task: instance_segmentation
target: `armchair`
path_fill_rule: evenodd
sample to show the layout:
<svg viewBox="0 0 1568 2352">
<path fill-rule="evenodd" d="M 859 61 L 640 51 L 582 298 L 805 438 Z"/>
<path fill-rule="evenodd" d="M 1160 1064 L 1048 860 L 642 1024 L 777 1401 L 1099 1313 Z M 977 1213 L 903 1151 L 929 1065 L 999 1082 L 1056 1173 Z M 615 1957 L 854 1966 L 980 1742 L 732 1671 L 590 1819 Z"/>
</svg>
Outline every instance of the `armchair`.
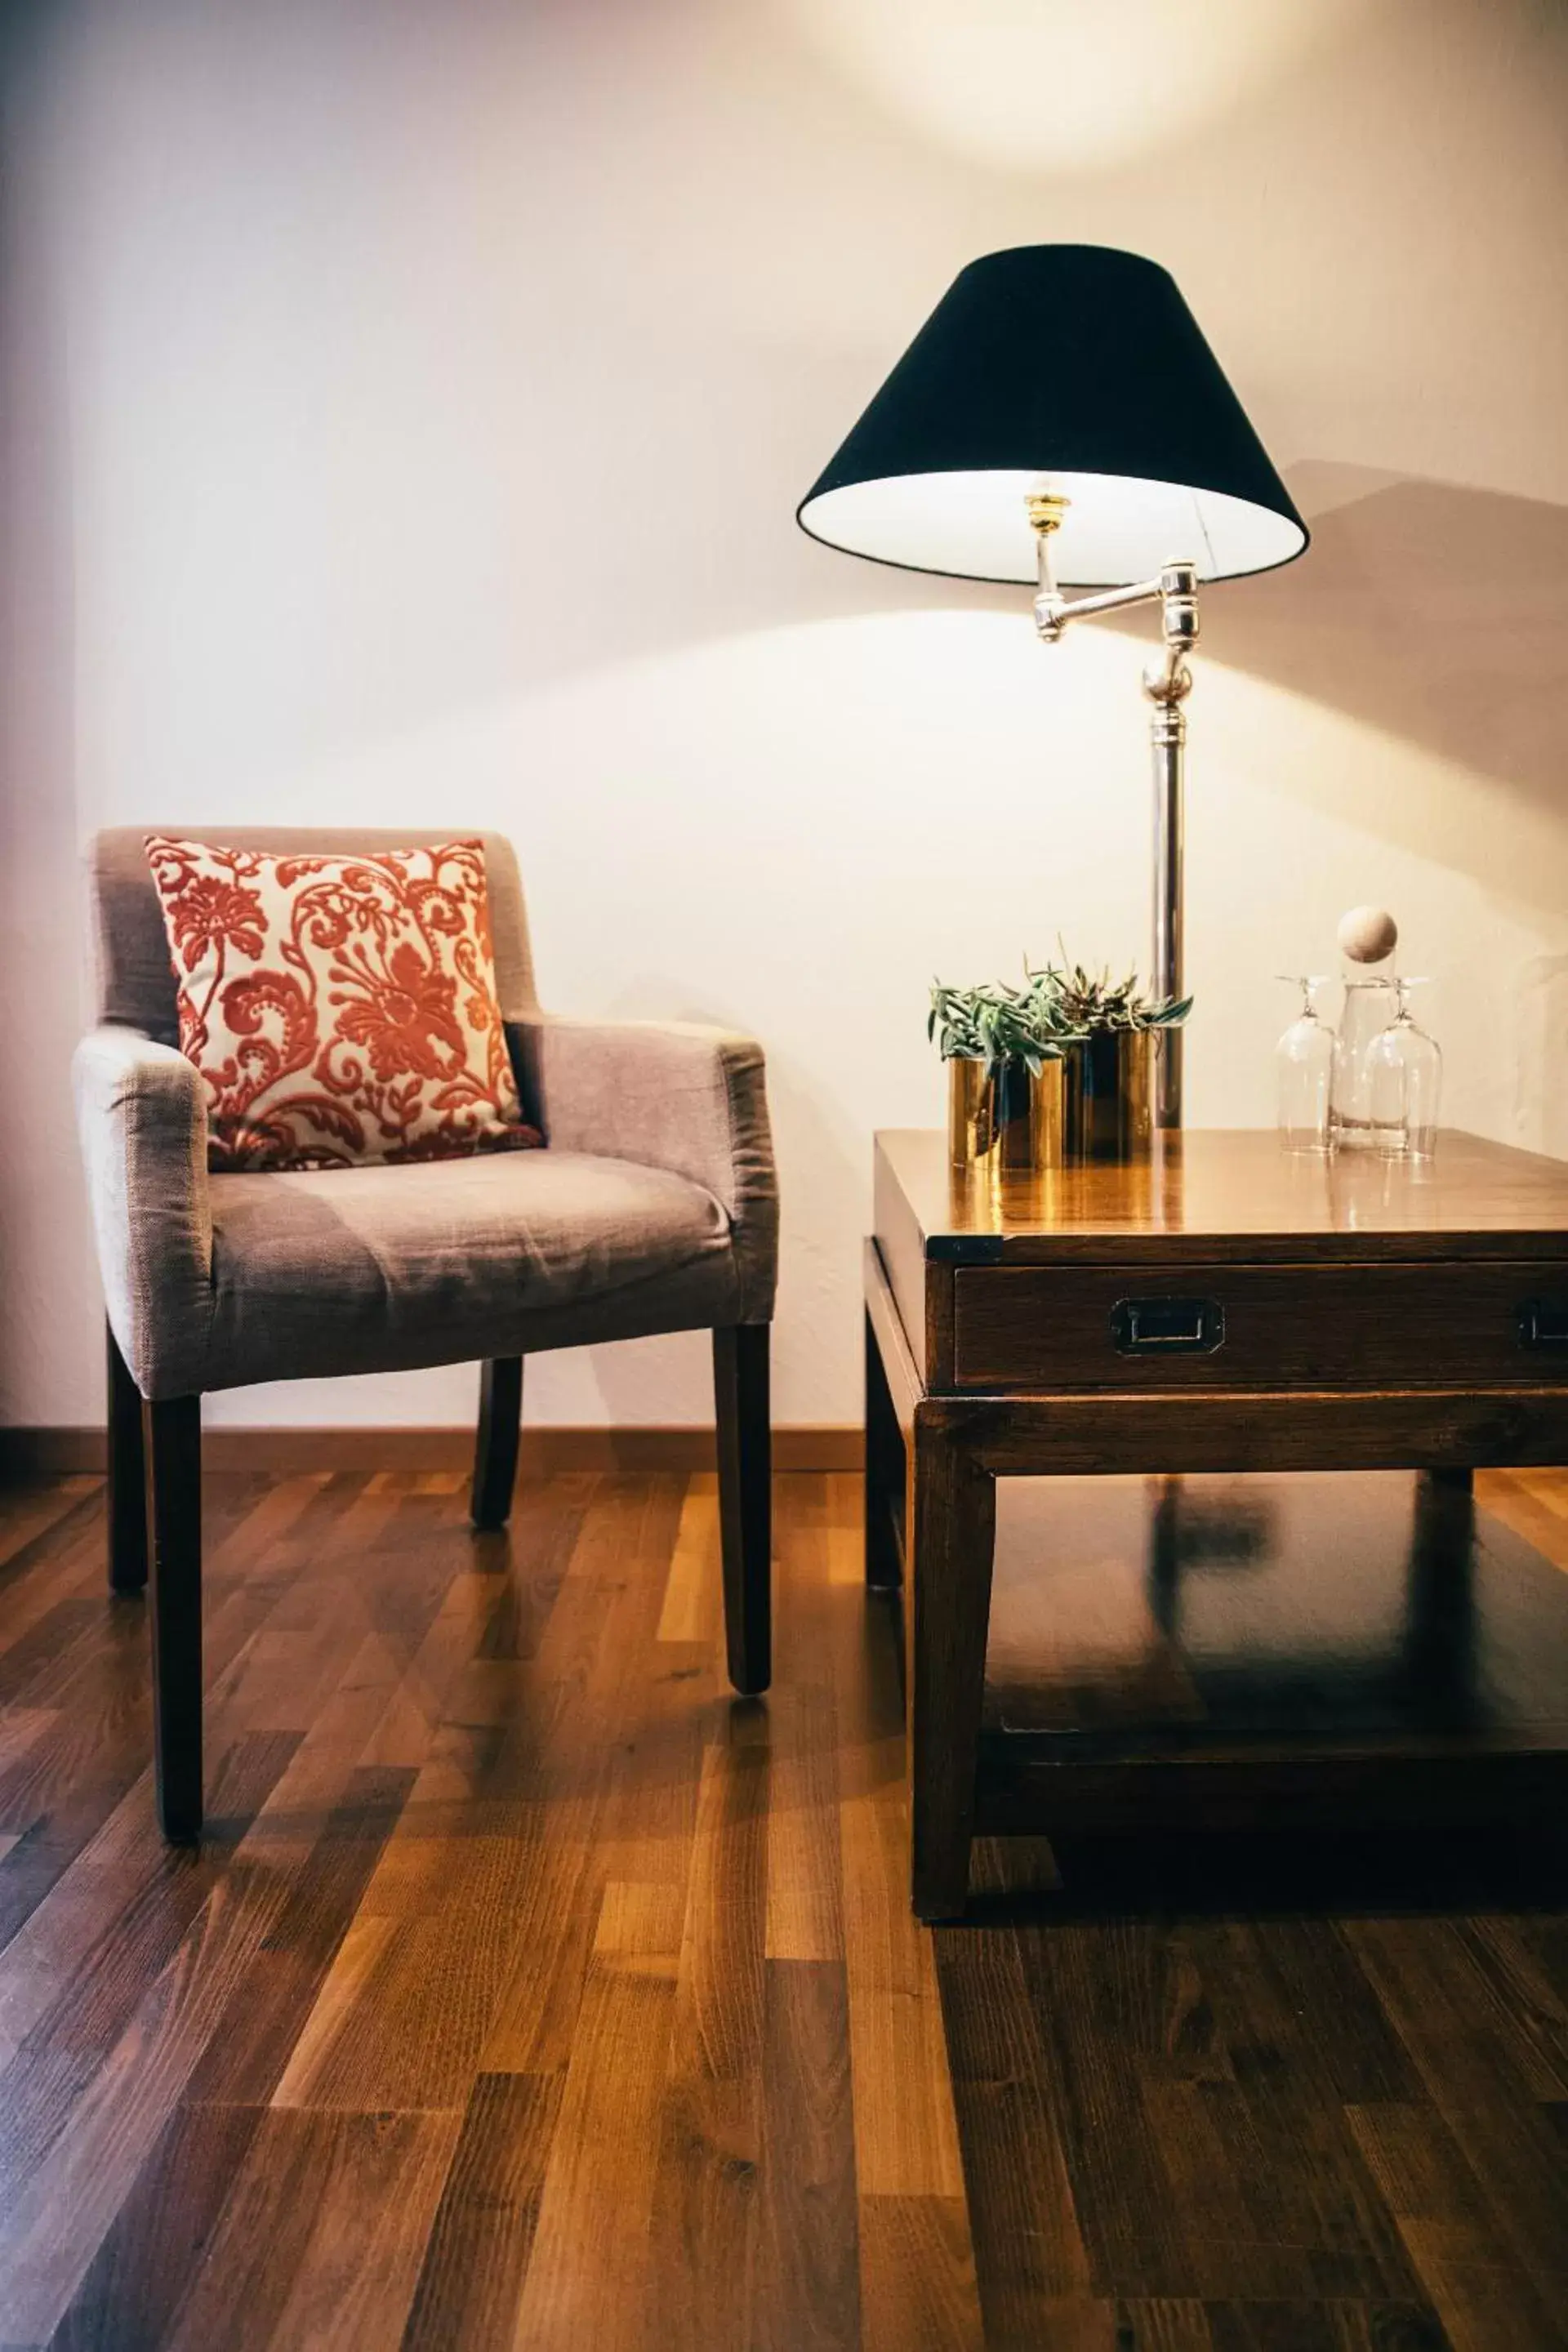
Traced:
<svg viewBox="0 0 1568 2352">
<path fill-rule="evenodd" d="M 100 975 L 100 1024 L 79 1045 L 72 1075 L 108 1313 L 110 1583 L 119 1593 L 152 1590 L 155 1768 L 159 1820 L 171 1841 L 194 1841 L 202 1820 L 200 1397 L 205 1391 L 267 1381 L 424 1367 L 479 1359 L 483 1368 L 470 1516 L 477 1529 L 500 1528 L 511 1507 L 525 1356 L 550 1349 L 704 1327 L 712 1329 L 728 1670 L 737 1690 L 760 1693 L 770 1681 L 769 1332 L 775 1283 L 777 1196 L 760 1047 L 698 1026 L 572 1021 L 542 1013 L 534 991 L 521 880 L 510 844 L 483 835 L 498 988 L 525 1104 L 546 1133 L 547 1150 L 347 1170 L 208 1174 L 203 1083 L 177 1049 L 174 982 L 158 900 L 143 848 L 146 827 L 100 833 L 89 860 Z M 332 854 L 454 834 L 227 828 L 211 837 L 243 846 Z"/>
</svg>

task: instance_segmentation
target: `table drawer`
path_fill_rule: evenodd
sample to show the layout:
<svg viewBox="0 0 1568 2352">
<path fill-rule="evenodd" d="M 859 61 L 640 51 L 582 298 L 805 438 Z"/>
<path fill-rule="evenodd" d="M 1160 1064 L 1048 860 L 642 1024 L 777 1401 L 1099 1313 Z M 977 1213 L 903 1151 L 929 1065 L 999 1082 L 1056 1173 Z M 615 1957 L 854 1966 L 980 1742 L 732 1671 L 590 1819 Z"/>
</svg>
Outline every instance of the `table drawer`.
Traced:
<svg viewBox="0 0 1568 2352">
<path fill-rule="evenodd" d="M 1550 1262 L 1188 1266 L 1168 1276 L 1145 1268 L 958 1267 L 953 1284 L 953 1380 L 957 1388 L 1179 1388 L 1210 1386 L 1398 1386 L 1568 1380 L 1568 1267 Z"/>
</svg>

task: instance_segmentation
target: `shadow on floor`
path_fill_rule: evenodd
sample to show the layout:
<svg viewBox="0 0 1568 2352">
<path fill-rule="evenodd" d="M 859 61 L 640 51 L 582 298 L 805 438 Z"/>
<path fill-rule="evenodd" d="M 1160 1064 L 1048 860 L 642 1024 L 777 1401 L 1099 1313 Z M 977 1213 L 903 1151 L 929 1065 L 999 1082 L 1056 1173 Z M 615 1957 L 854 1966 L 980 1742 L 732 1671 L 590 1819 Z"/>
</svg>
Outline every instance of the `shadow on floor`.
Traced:
<svg viewBox="0 0 1568 2352">
<path fill-rule="evenodd" d="M 1568 1838 L 1560 1828 L 1503 1826 L 1391 1835 L 1386 1828 L 1352 1833 L 1305 1832 L 1056 1841 L 1053 1849 L 1059 1886 L 976 1887 L 963 1927 L 1035 1926 L 1081 1920 L 1212 1918 L 1317 1918 L 1552 1912 L 1568 1903 Z"/>
</svg>

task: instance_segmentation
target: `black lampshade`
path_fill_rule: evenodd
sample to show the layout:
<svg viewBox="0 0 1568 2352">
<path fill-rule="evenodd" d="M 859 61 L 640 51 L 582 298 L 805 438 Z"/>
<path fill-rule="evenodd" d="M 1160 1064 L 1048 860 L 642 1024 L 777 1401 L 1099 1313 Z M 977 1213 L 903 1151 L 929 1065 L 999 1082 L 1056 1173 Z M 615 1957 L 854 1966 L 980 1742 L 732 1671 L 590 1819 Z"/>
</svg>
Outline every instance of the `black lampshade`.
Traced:
<svg viewBox="0 0 1568 2352">
<path fill-rule="evenodd" d="M 1170 560 L 1192 560 L 1204 580 L 1268 570 L 1297 557 L 1309 542 L 1305 526 L 1169 273 L 1146 258 L 1109 247 L 1059 245 L 1015 247 L 977 259 L 961 273 L 796 511 L 803 529 L 828 545 L 906 568 L 1004 582 L 1034 582 L 1037 552 L 1025 502 L 1032 490 L 1055 489 L 1071 501 L 1052 549 L 1058 579 L 1079 587 L 1121 586 L 1153 575 Z"/>
</svg>

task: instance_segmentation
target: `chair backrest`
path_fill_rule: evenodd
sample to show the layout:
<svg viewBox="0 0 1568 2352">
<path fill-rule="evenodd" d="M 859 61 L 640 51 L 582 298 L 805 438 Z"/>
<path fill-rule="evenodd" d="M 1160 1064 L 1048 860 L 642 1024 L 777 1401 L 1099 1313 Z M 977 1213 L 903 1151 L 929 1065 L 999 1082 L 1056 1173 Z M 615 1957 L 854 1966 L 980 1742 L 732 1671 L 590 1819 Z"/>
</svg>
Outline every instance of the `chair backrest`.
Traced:
<svg viewBox="0 0 1568 2352">
<path fill-rule="evenodd" d="M 144 846 L 148 834 L 158 832 L 210 845 L 305 855 L 341 855 L 479 838 L 484 851 L 499 997 L 505 1018 L 524 1021 L 537 1011 L 522 888 L 514 850 L 505 836 L 452 825 L 428 831 L 388 823 L 381 826 L 324 829 L 145 825 L 108 829 L 95 835 L 89 856 L 95 925 L 100 1019 L 135 1026 L 168 1043 L 177 1043 L 174 977 L 163 916 Z"/>
</svg>

